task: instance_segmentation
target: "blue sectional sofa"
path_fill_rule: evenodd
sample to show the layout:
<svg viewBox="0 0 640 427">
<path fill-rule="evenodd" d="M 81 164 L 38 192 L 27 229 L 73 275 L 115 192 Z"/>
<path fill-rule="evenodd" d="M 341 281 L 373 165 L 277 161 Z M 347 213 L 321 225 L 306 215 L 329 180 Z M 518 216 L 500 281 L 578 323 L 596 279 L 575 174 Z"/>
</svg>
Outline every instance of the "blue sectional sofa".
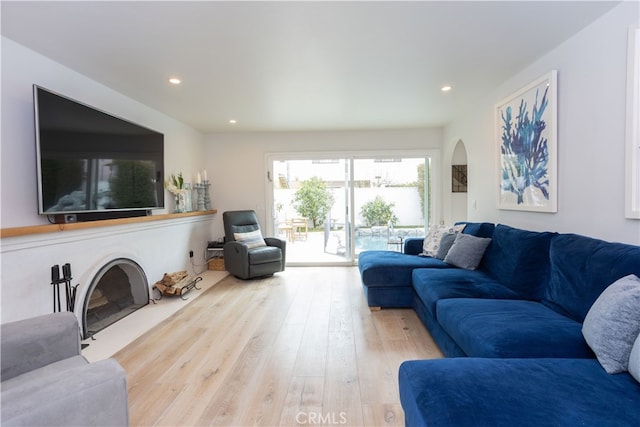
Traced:
<svg viewBox="0 0 640 427">
<path fill-rule="evenodd" d="M 431 257 L 417 256 L 423 252 L 423 238 L 409 238 L 405 240 L 403 253 L 392 251 L 377 250 L 365 251 L 360 254 L 358 260 L 364 290 L 369 307 L 403 308 L 412 306 L 415 294 L 412 282 L 412 273 L 414 269 L 425 268 L 450 268 L 450 266 L 441 260 Z M 491 237 L 494 229 L 494 224 L 486 223 L 474 223 L 466 225 L 462 233 L 470 234 L 481 237 Z"/>
<path fill-rule="evenodd" d="M 408 361 L 401 365 L 399 375 L 401 400 L 407 425 L 450 426 L 509 426 L 640 425 L 640 384 L 627 372 L 608 374 L 583 336 L 583 322 L 593 304 L 609 285 L 628 275 L 640 276 L 640 247 L 608 242 L 579 235 L 529 231 L 498 224 L 476 223 L 467 225 L 462 233 L 492 238 L 476 270 L 455 268 L 441 260 L 416 255 L 422 251 L 421 241 L 408 241 L 404 253 L 370 251 L 360 254 L 359 267 L 368 304 L 373 307 L 410 307 L 416 311 L 447 359 Z M 635 337 L 640 331 L 640 316 L 636 328 Z"/>
</svg>

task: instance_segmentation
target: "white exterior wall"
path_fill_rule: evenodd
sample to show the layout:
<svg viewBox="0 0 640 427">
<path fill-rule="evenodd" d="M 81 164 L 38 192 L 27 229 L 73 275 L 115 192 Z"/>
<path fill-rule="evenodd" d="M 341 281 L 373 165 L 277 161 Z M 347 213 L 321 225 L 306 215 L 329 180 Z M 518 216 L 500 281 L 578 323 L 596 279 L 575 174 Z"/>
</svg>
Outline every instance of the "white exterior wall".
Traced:
<svg viewBox="0 0 640 427">
<path fill-rule="evenodd" d="M 386 203 L 394 203 L 392 210 L 398 220 L 397 225 L 424 226 L 424 220 L 420 204 L 420 199 L 417 187 L 385 187 L 383 188 L 356 188 L 354 192 L 355 226 L 360 227 L 365 226 L 365 222 L 360 213 L 362 206 L 368 202 L 374 200 L 377 195 L 380 195 Z M 277 199 L 274 200 L 274 204 L 281 203 L 283 208 L 279 215 L 282 220 L 295 218 L 300 216 L 295 209 L 290 203 L 293 200 L 296 189 L 281 189 L 276 193 Z M 331 210 L 331 218 L 339 223 L 344 223 L 344 212 L 346 212 L 344 198 L 344 189 L 334 190 L 334 198 L 335 202 Z"/>
</svg>

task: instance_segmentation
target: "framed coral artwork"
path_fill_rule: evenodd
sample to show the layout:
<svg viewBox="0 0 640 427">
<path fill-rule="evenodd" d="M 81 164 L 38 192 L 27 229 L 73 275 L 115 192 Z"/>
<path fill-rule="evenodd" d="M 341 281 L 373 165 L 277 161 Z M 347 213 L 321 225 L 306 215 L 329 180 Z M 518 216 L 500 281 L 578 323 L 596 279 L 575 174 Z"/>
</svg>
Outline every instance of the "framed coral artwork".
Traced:
<svg viewBox="0 0 640 427">
<path fill-rule="evenodd" d="M 496 104 L 495 113 L 498 181 L 498 208 L 515 210 L 545 212 L 557 212 L 557 71 L 553 70 Z"/>
</svg>

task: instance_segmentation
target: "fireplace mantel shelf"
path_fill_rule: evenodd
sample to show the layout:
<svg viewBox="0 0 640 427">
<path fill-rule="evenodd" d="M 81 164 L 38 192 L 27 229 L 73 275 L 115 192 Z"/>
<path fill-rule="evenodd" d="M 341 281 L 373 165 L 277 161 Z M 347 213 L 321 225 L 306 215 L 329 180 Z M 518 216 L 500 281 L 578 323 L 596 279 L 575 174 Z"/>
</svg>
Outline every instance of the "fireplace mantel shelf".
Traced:
<svg viewBox="0 0 640 427">
<path fill-rule="evenodd" d="M 217 210 L 208 210 L 206 211 L 199 211 L 180 213 L 162 214 L 138 217 L 103 220 L 61 224 L 52 224 L 29 226 L 9 228 L 4 228 L 0 230 L 0 237 L 4 238 L 46 233 L 59 232 L 67 230 L 76 230 L 118 225 L 153 221 L 174 219 L 197 216 L 210 215 L 217 213 Z"/>
</svg>

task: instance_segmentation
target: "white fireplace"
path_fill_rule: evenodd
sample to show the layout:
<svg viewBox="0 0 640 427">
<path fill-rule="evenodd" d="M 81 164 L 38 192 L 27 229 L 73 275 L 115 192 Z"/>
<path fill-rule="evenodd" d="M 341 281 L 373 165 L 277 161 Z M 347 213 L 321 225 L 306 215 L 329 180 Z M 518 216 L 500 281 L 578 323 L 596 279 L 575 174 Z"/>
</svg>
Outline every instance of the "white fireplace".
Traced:
<svg viewBox="0 0 640 427">
<path fill-rule="evenodd" d="M 81 325 L 83 338 L 88 338 L 105 328 L 148 304 L 150 298 L 148 281 L 145 273 L 138 263 L 128 258 L 115 258 L 101 268 L 89 285 L 85 298 L 80 303 L 82 321 Z"/>
<path fill-rule="evenodd" d="M 2 238 L 0 248 L 1 276 L 1 324 L 52 312 L 54 299 L 51 272 L 51 266 L 70 263 L 72 272 L 71 286 L 77 286 L 74 311 L 81 325 L 84 321 L 84 302 L 95 285 L 94 279 L 100 276 L 114 260 L 128 260 L 123 270 L 125 275 L 136 283 L 136 291 L 132 291 L 135 301 L 148 300 L 150 288 L 167 272 L 186 270 L 191 274 L 206 268 L 206 242 L 214 238 L 213 215 L 180 217 L 135 223 L 128 223 L 84 229 L 67 230 Z M 61 284 L 62 310 L 66 309 L 63 286 Z M 147 289 L 140 289 L 139 282 L 144 282 Z M 188 258 L 190 249 L 194 251 L 193 259 Z"/>
</svg>

